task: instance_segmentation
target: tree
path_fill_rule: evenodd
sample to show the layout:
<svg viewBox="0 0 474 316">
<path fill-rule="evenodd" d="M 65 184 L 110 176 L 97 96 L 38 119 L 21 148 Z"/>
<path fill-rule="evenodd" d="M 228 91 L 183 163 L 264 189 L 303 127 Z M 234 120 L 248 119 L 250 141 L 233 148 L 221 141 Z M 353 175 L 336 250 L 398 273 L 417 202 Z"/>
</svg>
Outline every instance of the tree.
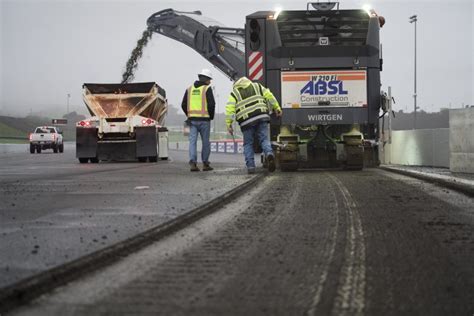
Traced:
<svg viewBox="0 0 474 316">
<path fill-rule="evenodd" d="M 75 123 L 85 119 L 86 117 L 83 115 L 79 114 L 75 111 L 74 111 L 67 114 L 63 115 L 63 119 L 64 118 L 68 120 L 68 125 L 71 124 L 75 124 Z"/>
</svg>

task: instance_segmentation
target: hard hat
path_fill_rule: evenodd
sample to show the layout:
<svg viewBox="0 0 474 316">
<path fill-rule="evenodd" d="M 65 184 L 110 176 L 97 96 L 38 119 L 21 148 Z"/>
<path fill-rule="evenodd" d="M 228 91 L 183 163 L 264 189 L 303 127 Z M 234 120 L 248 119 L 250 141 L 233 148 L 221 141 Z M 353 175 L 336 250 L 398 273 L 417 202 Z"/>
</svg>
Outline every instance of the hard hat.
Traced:
<svg viewBox="0 0 474 316">
<path fill-rule="evenodd" d="M 209 78 L 212 79 L 212 72 L 208 69 L 202 69 L 202 71 L 197 75 L 200 76 L 204 76 Z"/>
<path fill-rule="evenodd" d="M 385 18 L 382 16 L 378 16 L 379 23 L 380 27 L 383 27 L 385 23 Z"/>
</svg>

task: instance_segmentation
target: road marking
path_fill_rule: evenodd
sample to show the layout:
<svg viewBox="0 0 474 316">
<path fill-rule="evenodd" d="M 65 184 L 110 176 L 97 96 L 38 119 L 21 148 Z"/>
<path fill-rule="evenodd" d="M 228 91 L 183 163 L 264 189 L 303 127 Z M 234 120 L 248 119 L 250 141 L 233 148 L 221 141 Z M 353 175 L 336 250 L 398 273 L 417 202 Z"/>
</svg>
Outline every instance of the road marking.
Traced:
<svg viewBox="0 0 474 316">
<path fill-rule="evenodd" d="M 331 244 L 329 248 L 325 252 L 323 257 L 328 258 L 323 265 L 322 270 L 321 276 L 317 285 L 317 289 L 312 302 L 310 308 L 307 313 L 308 316 L 316 315 L 316 309 L 321 299 L 322 292 L 327 279 L 328 274 L 330 265 L 333 260 L 336 246 L 338 234 L 339 218 L 338 210 L 339 206 L 335 194 L 333 193 L 334 198 L 336 211 L 335 226 L 331 238 Z"/>
<path fill-rule="evenodd" d="M 241 171 L 245 170 L 242 168 L 232 167 L 228 167 L 230 168 L 218 169 L 214 170 L 215 173 L 224 173 L 228 172 L 241 170 Z"/>
<path fill-rule="evenodd" d="M 133 189 L 138 190 L 145 190 L 151 188 L 148 186 L 137 186 Z"/>
<path fill-rule="evenodd" d="M 342 267 L 336 296 L 331 314 L 334 315 L 362 315 L 365 304 L 366 268 L 365 264 L 366 260 L 366 253 L 364 241 L 364 235 L 359 214 L 357 210 L 357 205 L 346 187 L 334 175 L 329 175 L 333 180 L 342 194 L 348 220 L 347 231 L 347 240 L 345 252 L 345 260 Z"/>
</svg>

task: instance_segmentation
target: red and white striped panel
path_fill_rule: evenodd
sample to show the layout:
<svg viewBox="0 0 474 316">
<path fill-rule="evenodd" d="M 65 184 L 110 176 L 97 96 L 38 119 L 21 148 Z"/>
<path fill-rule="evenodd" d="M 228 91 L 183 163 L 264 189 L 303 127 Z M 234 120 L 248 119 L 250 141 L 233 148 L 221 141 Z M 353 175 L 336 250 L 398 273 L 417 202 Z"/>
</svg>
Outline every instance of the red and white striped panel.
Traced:
<svg viewBox="0 0 474 316">
<path fill-rule="evenodd" d="M 262 52 L 253 52 L 249 55 L 248 60 L 248 69 L 249 79 L 252 80 L 259 80 L 263 79 L 263 56 Z"/>
</svg>

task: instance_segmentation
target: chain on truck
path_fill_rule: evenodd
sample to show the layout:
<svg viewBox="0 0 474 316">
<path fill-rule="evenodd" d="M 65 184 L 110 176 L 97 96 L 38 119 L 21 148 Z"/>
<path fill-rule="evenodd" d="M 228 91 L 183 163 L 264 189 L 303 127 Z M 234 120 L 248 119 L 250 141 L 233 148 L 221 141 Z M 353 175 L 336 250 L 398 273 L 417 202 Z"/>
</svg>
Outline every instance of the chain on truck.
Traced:
<svg viewBox="0 0 474 316">
<path fill-rule="evenodd" d="M 232 80 L 245 76 L 266 86 L 272 91 L 282 106 L 283 114 L 281 121 L 273 117 L 270 126 L 271 140 L 277 154 L 277 162 L 282 170 L 294 170 L 304 168 L 342 166 L 353 169 L 360 169 L 364 166 L 375 166 L 379 164 L 378 145 L 379 114 L 381 105 L 380 76 L 382 65 L 379 32 L 382 19 L 373 11 L 340 9 L 338 2 L 307 3 L 306 9 L 298 11 L 260 11 L 246 16 L 245 29 L 223 27 L 212 19 L 204 18 L 200 11 L 184 12 L 167 9 L 153 14 L 147 21 L 148 29 L 184 43 L 199 53 Z"/>
</svg>

